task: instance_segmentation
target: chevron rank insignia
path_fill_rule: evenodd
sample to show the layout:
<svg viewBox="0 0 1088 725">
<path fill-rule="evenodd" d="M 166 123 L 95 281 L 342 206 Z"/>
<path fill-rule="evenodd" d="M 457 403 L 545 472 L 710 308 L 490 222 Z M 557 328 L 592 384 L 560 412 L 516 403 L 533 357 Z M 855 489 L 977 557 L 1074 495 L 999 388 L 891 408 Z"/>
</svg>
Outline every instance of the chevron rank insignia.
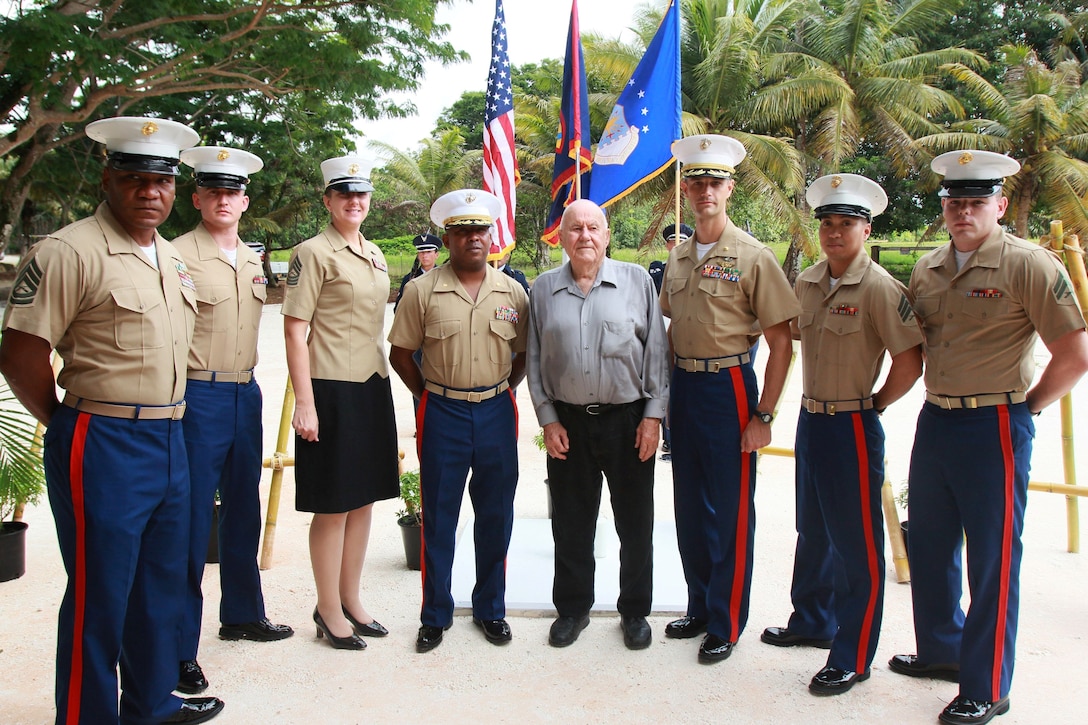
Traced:
<svg viewBox="0 0 1088 725">
<path fill-rule="evenodd" d="M 915 315 L 912 307 L 908 299 L 905 295 L 901 295 L 901 297 L 897 307 L 897 311 L 903 323 L 908 323 L 914 319 Z"/>
<path fill-rule="evenodd" d="M 35 257 L 23 267 L 14 281 L 9 303 L 15 306 L 28 306 L 34 302 L 42 279 L 43 273 Z"/>
<path fill-rule="evenodd" d="M 302 263 L 300 258 L 296 255 L 292 261 L 289 269 L 286 282 L 288 286 L 297 286 L 302 268 Z"/>
</svg>

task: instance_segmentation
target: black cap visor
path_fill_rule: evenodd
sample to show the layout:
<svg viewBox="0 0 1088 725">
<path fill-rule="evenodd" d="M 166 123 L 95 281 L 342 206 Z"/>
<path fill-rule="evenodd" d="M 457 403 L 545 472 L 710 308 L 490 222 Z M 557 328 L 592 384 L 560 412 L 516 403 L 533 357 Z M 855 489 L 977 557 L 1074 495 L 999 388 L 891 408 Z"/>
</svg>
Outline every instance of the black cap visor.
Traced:
<svg viewBox="0 0 1088 725">
<path fill-rule="evenodd" d="M 108 163 L 109 167 L 117 170 L 150 173 L 174 176 L 179 175 L 179 167 L 180 159 L 156 156 L 150 156 L 113 151 L 108 154 Z"/>
<path fill-rule="evenodd" d="M 362 193 L 373 192 L 374 188 L 370 181 L 365 179 L 350 178 L 344 179 L 334 179 L 327 185 L 326 190 L 331 190 L 343 193 Z"/>
<path fill-rule="evenodd" d="M 196 177 L 197 187 L 229 189 L 236 190 L 245 190 L 249 179 L 245 177 L 229 174 L 209 172 L 197 172 Z"/>
<path fill-rule="evenodd" d="M 861 206 L 848 204 L 830 204 L 818 207 L 814 211 L 814 216 L 818 219 L 835 214 L 839 215 L 859 217 L 871 222 L 871 211 Z"/>
<path fill-rule="evenodd" d="M 982 179 L 946 180 L 942 181 L 942 186 L 938 196 L 960 198 L 958 197 L 974 198 L 989 197 L 1000 193 L 1002 189 L 1004 178 L 996 179 Z"/>
</svg>

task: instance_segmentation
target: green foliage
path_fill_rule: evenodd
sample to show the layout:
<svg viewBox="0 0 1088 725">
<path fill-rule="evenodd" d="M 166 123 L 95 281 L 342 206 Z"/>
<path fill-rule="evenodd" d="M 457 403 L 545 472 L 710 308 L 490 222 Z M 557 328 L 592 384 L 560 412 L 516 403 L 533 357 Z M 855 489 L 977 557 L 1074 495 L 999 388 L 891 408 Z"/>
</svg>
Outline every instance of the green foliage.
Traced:
<svg viewBox="0 0 1088 725">
<path fill-rule="evenodd" d="M 37 422 L 17 400 L 4 380 L 0 379 L 0 522 L 9 517 L 18 505 L 37 503 L 45 487 L 45 482 L 41 451 L 41 440 L 36 435 Z"/>
<path fill-rule="evenodd" d="M 419 471 L 408 471 L 400 474 L 399 480 L 400 484 L 399 495 L 404 504 L 404 508 L 397 512 L 398 520 L 409 519 L 414 519 L 417 524 L 422 522 L 421 501 L 420 476 Z"/>
<path fill-rule="evenodd" d="M 481 150 L 483 146 L 483 137 L 485 110 L 485 93 L 481 91 L 466 91 L 454 104 L 443 110 L 436 122 L 436 131 L 457 130 L 465 140 L 465 148 L 472 150 Z"/>
</svg>

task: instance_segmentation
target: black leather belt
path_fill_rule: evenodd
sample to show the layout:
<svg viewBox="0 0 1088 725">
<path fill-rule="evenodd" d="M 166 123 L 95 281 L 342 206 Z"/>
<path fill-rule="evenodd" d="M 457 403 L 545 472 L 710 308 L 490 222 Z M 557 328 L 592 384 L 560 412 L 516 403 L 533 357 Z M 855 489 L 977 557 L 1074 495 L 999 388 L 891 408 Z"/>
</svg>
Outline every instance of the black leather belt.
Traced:
<svg viewBox="0 0 1088 725">
<path fill-rule="evenodd" d="M 589 404 L 585 405 L 571 404 L 560 401 L 553 401 L 554 405 L 569 412 L 586 415 L 595 416 L 627 408 L 633 405 L 642 404 L 643 400 L 620 404 Z"/>
</svg>

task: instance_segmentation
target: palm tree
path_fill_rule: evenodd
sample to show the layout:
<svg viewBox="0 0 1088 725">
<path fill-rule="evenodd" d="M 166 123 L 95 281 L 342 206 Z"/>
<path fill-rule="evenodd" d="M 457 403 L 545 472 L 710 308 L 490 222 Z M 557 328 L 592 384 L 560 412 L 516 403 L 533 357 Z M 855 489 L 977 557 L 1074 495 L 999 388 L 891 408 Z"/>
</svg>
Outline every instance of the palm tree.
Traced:
<svg viewBox="0 0 1088 725">
<path fill-rule="evenodd" d="M 992 84 L 970 68 L 953 63 L 948 69 L 979 102 L 987 117 L 954 124 L 950 130 L 919 138 L 918 146 L 934 154 L 961 148 L 974 148 L 1007 153 L 1021 162 L 1022 170 L 1006 182 L 1006 192 L 1010 199 L 1010 215 L 1016 235 L 1029 236 L 1029 214 L 1038 203 L 1045 204 L 1064 220 L 1067 229 L 1083 235 L 1088 233 L 1088 210 L 1085 205 L 1088 192 L 1088 164 L 1083 160 L 1088 153 L 1088 85 L 1082 85 L 1080 63 L 1074 59 L 1064 60 L 1051 70 L 1028 46 L 1006 46 L 1003 51 L 1007 69 L 999 86 Z"/>
<path fill-rule="evenodd" d="M 424 217 L 435 200 L 446 193 L 473 185 L 478 185 L 482 160 L 482 150 L 465 150 L 465 140 L 459 130 L 452 128 L 438 131 L 434 137 L 424 140 L 419 152 L 407 153 L 383 142 L 371 141 L 369 146 L 385 157 L 385 164 L 379 171 L 391 185 L 400 208 L 422 211 Z"/>
</svg>

